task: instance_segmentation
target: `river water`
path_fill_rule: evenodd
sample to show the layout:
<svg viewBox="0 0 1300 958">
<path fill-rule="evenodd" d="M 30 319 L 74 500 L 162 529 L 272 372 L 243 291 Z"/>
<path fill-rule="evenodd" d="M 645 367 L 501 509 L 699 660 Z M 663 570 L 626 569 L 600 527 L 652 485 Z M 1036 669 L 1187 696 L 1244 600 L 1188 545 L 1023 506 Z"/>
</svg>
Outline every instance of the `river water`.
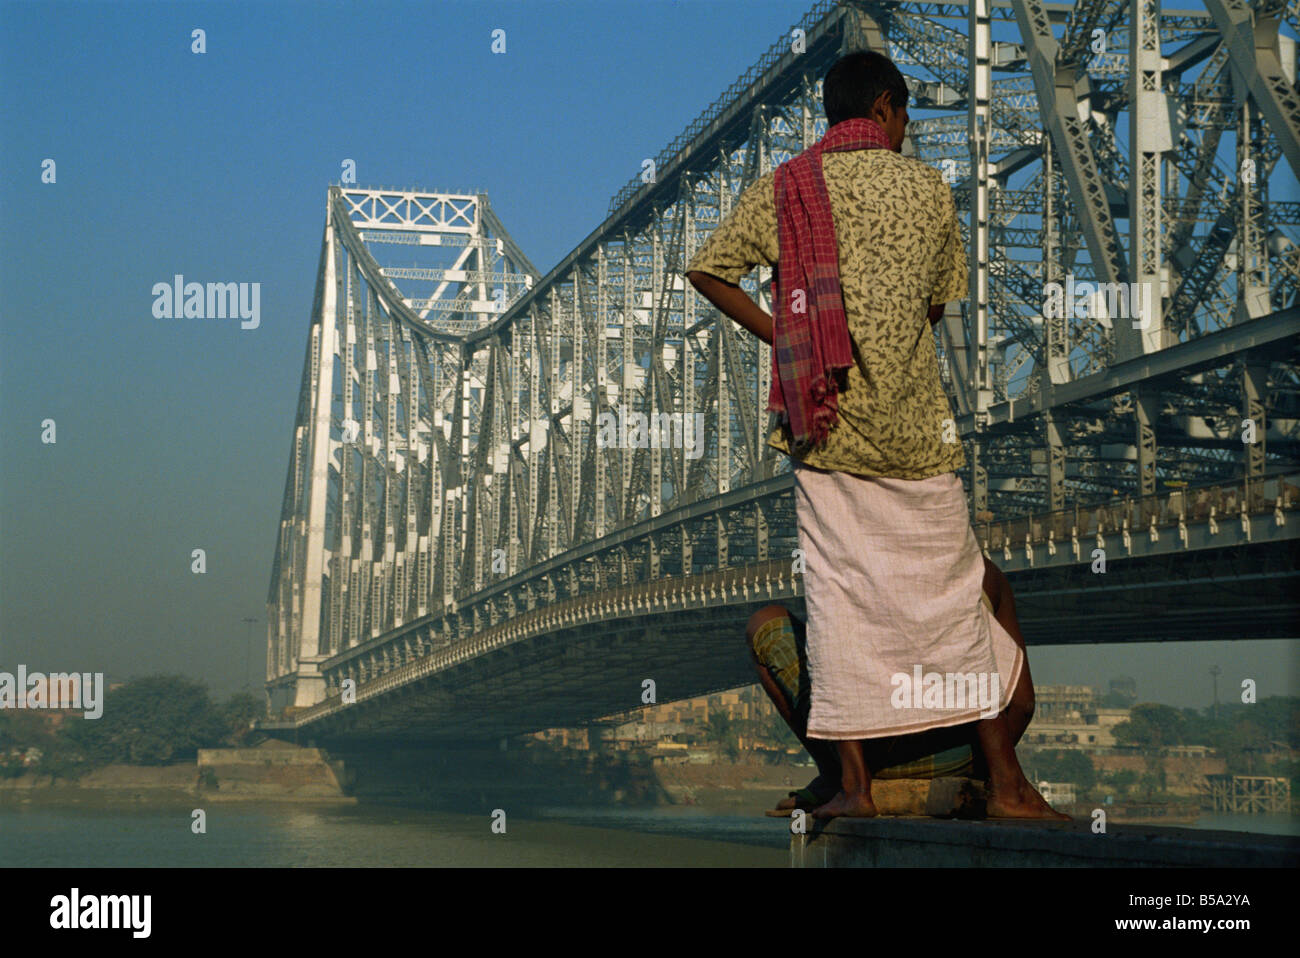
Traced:
<svg viewBox="0 0 1300 958">
<path fill-rule="evenodd" d="M 191 832 L 191 810 L 182 806 L 106 808 L 0 806 L 0 867 L 233 867 L 504 866 L 671 867 L 786 867 L 789 861 L 788 836 L 781 821 L 684 809 L 556 809 L 527 818 L 506 816 L 504 833 L 493 833 L 491 817 L 377 806 L 208 804 L 205 834 Z"/>
<path fill-rule="evenodd" d="M 0 806 L 0 867 L 283 867 L 456 866 L 723 867 L 785 867 L 789 864 L 788 835 L 782 822 L 757 816 L 686 808 L 557 808 L 506 818 L 504 833 L 493 833 L 491 816 L 369 805 L 208 804 L 204 835 L 191 831 L 191 809 L 179 805 L 107 808 Z M 1286 834 L 1299 834 L 1296 818 L 1205 815 L 1195 827 Z"/>
</svg>

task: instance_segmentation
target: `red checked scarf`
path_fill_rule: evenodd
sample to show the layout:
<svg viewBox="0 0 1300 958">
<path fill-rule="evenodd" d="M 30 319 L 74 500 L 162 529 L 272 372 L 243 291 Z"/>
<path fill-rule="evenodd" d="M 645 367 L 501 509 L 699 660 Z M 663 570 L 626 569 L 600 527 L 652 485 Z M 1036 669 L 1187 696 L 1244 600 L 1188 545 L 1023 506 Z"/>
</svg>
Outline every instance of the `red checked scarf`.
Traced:
<svg viewBox="0 0 1300 958">
<path fill-rule="evenodd" d="M 831 209 L 822 170 L 822 153 L 892 147 L 881 125 L 867 118 L 852 118 L 832 126 L 823 138 L 796 157 L 778 167 L 774 177 L 779 246 L 778 263 L 779 282 L 773 276 L 773 371 L 768 410 L 785 414 L 798 452 L 824 443 L 838 416 L 838 388 L 834 374 L 852 364 L 851 344 L 838 269 L 838 252 Z"/>
</svg>

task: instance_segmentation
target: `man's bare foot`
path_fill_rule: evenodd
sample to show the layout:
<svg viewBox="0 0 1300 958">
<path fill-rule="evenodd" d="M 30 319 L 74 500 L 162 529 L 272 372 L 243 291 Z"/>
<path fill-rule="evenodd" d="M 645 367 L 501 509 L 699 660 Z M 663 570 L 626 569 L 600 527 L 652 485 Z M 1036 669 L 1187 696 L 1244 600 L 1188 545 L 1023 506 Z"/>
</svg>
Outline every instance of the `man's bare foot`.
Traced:
<svg viewBox="0 0 1300 958">
<path fill-rule="evenodd" d="M 1027 781 L 1022 780 L 1020 784 L 1011 787 L 995 788 L 990 784 L 987 795 L 987 817 L 991 819 L 1042 819 L 1064 821 L 1072 821 L 1071 817 L 1052 808 L 1035 788 Z"/>
<path fill-rule="evenodd" d="M 860 790 L 849 793 L 841 790 L 829 802 L 814 809 L 812 813 L 815 819 L 828 819 L 836 817 L 876 817 L 877 811 L 868 790 Z"/>
</svg>

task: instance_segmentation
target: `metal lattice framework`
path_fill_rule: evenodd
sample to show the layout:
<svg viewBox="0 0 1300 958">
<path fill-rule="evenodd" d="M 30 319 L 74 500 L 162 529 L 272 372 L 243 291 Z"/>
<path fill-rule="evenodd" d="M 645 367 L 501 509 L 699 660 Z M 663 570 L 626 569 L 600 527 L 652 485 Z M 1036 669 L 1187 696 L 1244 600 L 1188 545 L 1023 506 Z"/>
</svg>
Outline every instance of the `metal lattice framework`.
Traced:
<svg viewBox="0 0 1300 958">
<path fill-rule="evenodd" d="M 950 171 L 972 264 L 969 295 L 935 327 L 942 372 L 970 465 L 969 494 L 986 546 L 1033 566 L 1035 544 L 1065 542 L 1089 534 L 1174 524 L 1186 549 L 1189 504 L 1169 489 L 1235 483 L 1245 542 L 1252 541 L 1247 514 L 1263 514 L 1279 536 L 1294 535 L 1283 474 L 1295 469 L 1300 203 L 1269 192 L 1300 170 L 1294 45 L 1276 29 L 1282 16 L 1296 27 L 1297 2 L 1209 0 L 1206 12 L 1162 11 L 1158 0 L 903 2 L 820 2 L 654 160 L 653 177 L 637 176 L 613 198 L 606 220 L 543 278 L 536 273 L 480 196 L 331 188 L 311 328 L 270 593 L 268 681 L 274 705 L 306 707 L 302 721 L 337 711 L 340 682 L 353 678 L 371 697 L 547 629 L 619 618 L 635 601 L 701 609 L 730 588 L 746 602 L 799 593 L 787 559 L 794 537 L 787 462 L 766 444 L 769 352 L 696 295 L 682 277 L 685 264 L 747 185 L 824 134 L 819 78 L 842 51 L 885 50 L 908 73 L 915 114 L 903 152 Z M 1111 306 L 1045 316 L 1045 285 L 1065 282 L 1152 285 L 1144 329 Z M 373 251 L 398 244 L 455 257 L 443 266 L 380 266 Z M 626 444 L 604 443 L 602 427 L 635 414 L 667 417 Z M 1105 514 L 1088 506 L 1119 491 L 1141 508 Z M 763 268 L 741 284 L 767 309 L 770 277 Z M 1247 417 L 1258 441 L 1241 442 Z M 702 436 L 682 430 L 701 416 Z"/>
</svg>

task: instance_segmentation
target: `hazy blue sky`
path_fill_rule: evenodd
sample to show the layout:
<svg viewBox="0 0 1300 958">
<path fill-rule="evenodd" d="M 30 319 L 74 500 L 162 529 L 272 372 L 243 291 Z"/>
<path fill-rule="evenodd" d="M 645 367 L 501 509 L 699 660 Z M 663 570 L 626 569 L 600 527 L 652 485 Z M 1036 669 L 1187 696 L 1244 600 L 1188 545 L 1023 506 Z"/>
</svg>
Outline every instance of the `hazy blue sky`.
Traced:
<svg viewBox="0 0 1300 958">
<path fill-rule="evenodd" d="M 0 171 L 5 181 L 0 238 L 0 669 L 106 671 L 110 681 L 155 671 L 189 672 L 224 694 L 245 681 L 246 616 L 256 616 L 253 672 L 262 667 L 265 602 L 329 185 L 351 157 L 363 186 L 486 190 L 509 232 L 544 273 L 602 221 L 613 194 L 804 14 L 806 2 L 608 0 L 602 3 L 0 3 Z M 1103 684 L 1121 673 L 1137 678 L 1143 698 L 1194 706 L 1210 701 L 1209 665 L 1222 665 L 1221 690 L 1254 676 L 1263 695 L 1295 691 L 1296 642 L 1249 642 L 1034 650 L 1035 681 Z M 155 320 L 151 287 L 177 273 L 196 280 L 261 283 L 261 328 L 241 331 L 237 320 Z M 490 32 L 507 30 L 507 55 L 490 53 Z M 193 548 L 207 549 L 207 574 L 189 571 Z M 40 422 L 57 422 L 57 444 L 40 442 Z M 206 30 L 207 53 L 189 52 L 194 28 Z M 44 159 L 57 162 L 57 184 L 40 182 Z"/>
</svg>

